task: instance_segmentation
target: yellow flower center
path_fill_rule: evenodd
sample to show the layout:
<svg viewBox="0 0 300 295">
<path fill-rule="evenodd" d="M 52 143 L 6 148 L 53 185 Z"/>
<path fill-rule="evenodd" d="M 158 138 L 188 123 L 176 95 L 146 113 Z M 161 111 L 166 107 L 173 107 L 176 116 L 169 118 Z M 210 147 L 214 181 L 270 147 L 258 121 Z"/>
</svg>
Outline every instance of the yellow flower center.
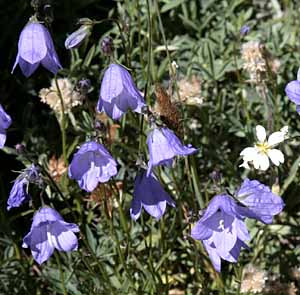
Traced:
<svg viewBox="0 0 300 295">
<path fill-rule="evenodd" d="M 258 143 L 255 145 L 258 150 L 261 154 L 267 154 L 267 152 L 270 148 L 270 147 L 267 142 L 262 142 L 264 143 Z"/>
</svg>

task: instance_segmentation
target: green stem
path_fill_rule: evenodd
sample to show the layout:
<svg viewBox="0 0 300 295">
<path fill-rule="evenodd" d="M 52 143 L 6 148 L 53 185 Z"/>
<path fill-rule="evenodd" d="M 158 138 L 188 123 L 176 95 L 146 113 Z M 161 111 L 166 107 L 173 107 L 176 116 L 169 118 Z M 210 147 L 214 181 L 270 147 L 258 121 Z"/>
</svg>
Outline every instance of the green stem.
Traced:
<svg viewBox="0 0 300 295">
<path fill-rule="evenodd" d="M 60 259 L 58 254 L 56 253 L 58 252 L 54 252 L 55 257 L 59 268 L 61 283 L 63 291 L 63 294 L 66 295 L 68 294 L 65 286 L 65 282 L 64 275 Z"/>
<path fill-rule="evenodd" d="M 63 97 L 58 83 L 57 76 L 55 76 L 55 82 L 59 98 L 60 98 L 61 106 L 61 120 L 59 120 L 60 127 L 61 131 L 62 141 L 62 146 L 63 158 L 66 165 L 68 165 L 67 153 L 66 148 L 66 133 L 65 131 L 66 127 L 65 114 L 65 110 Z"/>
</svg>

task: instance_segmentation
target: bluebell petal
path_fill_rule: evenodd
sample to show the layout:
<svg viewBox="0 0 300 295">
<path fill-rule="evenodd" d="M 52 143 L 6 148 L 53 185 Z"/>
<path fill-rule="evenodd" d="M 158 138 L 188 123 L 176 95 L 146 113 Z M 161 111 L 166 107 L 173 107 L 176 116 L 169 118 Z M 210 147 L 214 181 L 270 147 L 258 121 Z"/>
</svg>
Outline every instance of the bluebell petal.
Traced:
<svg viewBox="0 0 300 295">
<path fill-rule="evenodd" d="M 97 109 L 99 112 L 103 109 L 106 113 L 109 116 L 115 120 L 117 120 L 126 112 L 130 109 L 137 112 L 141 112 L 141 108 L 146 104 L 143 98 L 136 87 L 129 72 L 123 67 L 117 64 L 112 64 L 106 69 L 101 85 L 99 100 L 97 105 Z"/>
<path fill-rule="evenodd" d="M 184 146 L 177 137 L 174 132 L 167 128 L 156 128 L 148 134 L 147 139 L 147 143 L 149 151 L 149 156 L 150 158 L 148 164 L 148 176 L 153 166 L 160 165 L 170 162 L 175 156 L 179 155 L 183 156 L 191 154 L 198 150 L 194 148 L 189 146 Z"/>
<path fill-rule="evenodd" d="M 204 246 L 209 255 L 209 257 L 213 265 L 215 270 L 218 272 L 222 271 L 221 270 L 221 259 L 216 250 L 214 247 L 212 247 L 209 240 L 205 240 L 207 241 L 203 241 Z"/>
<path fill-rule="evenodd" d="M 0 130 L 0 148 L 3 148 L 5 144 L 6 140 L 6 131 L 4 130 Z"/>
<path fill-rule="evenodd" d="M 70 251 L 77 250 L 78 245 L 78 241 L 76 235 L 71 231 L 69 227 L 65 226 L 64 222 L 58 221 L 53 223 L 52 222 L 48 237 L 49 238 L 47 239 L 52 241 L 50 242 L 57 250 L 69 252 Z"/>
<path fill-rule="evenodd" d="M 78 182 L 81 188 L 89 192 L 93 191 L 97 186 L 98 184 L 98 177 L 100 173 L 100 168 L 98 167 L 91 167 L 90 169 L 86 171 L 86 172 Z"/>
<path fill-rule="evenodd" d="M 143 206 L 146 212 L 150 215 L 158 220 L 162 217 L 165 211 L 166 207 L 166 201 L 161 201 L 156 204 L 152 205 L 143 204 Z"/>
<path fill-rule="evenodd" d="M 47 69 L 54 74 L 58 74 L 57 73 L 61 67 L 61 65 L 56 62 L 50 54 L 49 52 L 42 61 L 41 59 L 41 64 Z"/>
<path fill-rule="evenodd" d="M 204 225 L 203 224 L 201 221 L 198 221 L 192 229 L 191 231 L 191 235 L 194 239 L 199 240 L 204 240 L 209 239 L 212 235 L 213 231 L 209 228 Z"/>
<path fill-rule="evenodd" d="M 131 218 L 136 221 L 140 216 L 141 214 L 142 208 L 142 204 L 140 200 L 136 198 L 133 198 L 132 203 L 131 201 L 130 212 Z"/>
<path fill-rule="evenodd" d="M 63 221 L 63 219 L 59 213 L 55 210 L 49 207 L 42 207 L 41 209 L 36 212 L 33 218 L 33 220 L 32 227 L 36 227 L 40 226 L 40 224 L 58 221 Z"/>
<path fill-rule="evenodd" d="M 234 246 L 237 240 L 237 234 L 236 229 L 233 225 L 232 229 L 228 228 L 220 232 L 216 231 L 213 233 L 212 238 L 214 244 L 217 251 L 220 256 L 225 256 Z"/>
<path fill-rule="evenodd" d="M 80 45 L 90 33 L 91 29 L 91 26 L 82 25 L 79 29 L 75 31 L 69 36 L 67 38 L 65 41 L 65 45 L 66 49 L 70 49 L 79 47 Z"/>
<path fill-rule="evenodd" d="M 27 77 L 31 76 L 33 72 L 37 69 L 40 63 L 41 62 L 34 63 L 36 64 L 31 64 L 28 62 L 22 59 L 22 57 L 20 57 L 19 61 L 19 65 L 21 69 L 21 70 L 25 77 Z"/>
<path fill-rule="evenodd" d="M 13 186 L 8 199 L 7 202 L 7 210 L 9 210 L 14 207 L 18 207 L 22 205 L 24 203 L 28 201 L 29 201 L 30 197 L 27 192 L 26 189 L 28 183 L 26 179 L 24 178 L 22 179 L 16 179 Z"/>
<path fill-rule="evenodd" d="M 121 94 L 124 88 L 122 78 L 122 69 L 124 68 L 116 64 L 111 64 L 105 72 L 101 85 L 100 94 L 102 100 L 110 103 L 117 97 Z"/>
<path fill-rule="evenodd" d="M 135 180 L 133 196 L 132 207 L 133 216 L 137 216 L 138 211 L 140 202 L 147 212 L 152 216 L 157 219 L 161 218 L 164 213 L 167 203 L 175 208 L 175 203 L 167 193 L 163 189 L 160 183 L 155 179 L 154 175 L 146 176 L 146 171 L 142 169 L 142 172 L 138 174 Z"/>
<path fill-rule="evenodd" d="M 238 201 L 248 208 L 241 208 L 240 211 L 241 213 L 250 218 L 254 218 L 259 220 L 267 224 L 272 222 L 272 217 L 282 211 L 284 207 L 284 203 L 281 197 L 274 194 L 270 189 L 270 188 L 256 180 L 250 181 L 249 179 L 245 179 L 240 189 L 237 194 Z"/>
<path fill-rule="evenodd" d="M 286 94 L 291 101 L 298 105 L 300 104 L 300 82 L 297 80 L 295 80 L 288 83 L 285 89 Z"/>
<path fill-rule="evenodd" d="M 80 187 L 87 191 L 91 191 L 95 189 L 99 182 L 106 182 L 113 176 L 117 175 L 117 164 L 110 154 L 105 148 L 104 146 L 96 142 L 90 141 L 83 144 L 80 148 L 74 155 L 71 163 L 68 170 L 69 177 L 78 181 Z"/>
<path fill-rule="evenodd" d="M 1 104 L 0 105 L 0 130 L 4 130 L 9 128 L 12 122 L 12 120 L 10 116 L 6 113 Z"/>
<path fill-rule="evenodd" d="M 47 52 L 46 39 L 45 40 L 44 28 L 45 28 L 42 24 L 33 22 L 35 23 L 28 23 L 24 28 L 21 33 L 18 45 L 19 53 L 20 57 L 25 61 L 30 64 L 34 64 L 38 63 L 46 56 Z"/>
</svg>

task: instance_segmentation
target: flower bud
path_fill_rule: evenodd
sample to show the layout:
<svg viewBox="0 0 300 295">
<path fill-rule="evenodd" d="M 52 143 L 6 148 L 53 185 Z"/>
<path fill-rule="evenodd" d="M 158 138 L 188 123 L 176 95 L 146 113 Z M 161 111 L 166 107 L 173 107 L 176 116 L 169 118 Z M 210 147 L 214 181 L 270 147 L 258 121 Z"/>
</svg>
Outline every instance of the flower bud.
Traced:
<svg viewBox="0 0 300 295">
<path fill-rule="evenodd" d="M 81 25 L 81 26 L 78 30 L 74 31 L 71 35 L 68 36 L 65 42 L 65 45 L 66 49 L 70 49 L 79 47 L 86 38 L 90 35 L 92 30 L 92 26 L 90 25 Z"/>
<path fill-rule="evenodd" d="M 101 49 L 103 53 L 103 54 L 108 55 L 108 56 L 112 54 L 114 48 L 113 47 L 113 41 L 111 37 L 107 36 L 106 37 L 105 36 L 101 42 Z"/>
</svg>

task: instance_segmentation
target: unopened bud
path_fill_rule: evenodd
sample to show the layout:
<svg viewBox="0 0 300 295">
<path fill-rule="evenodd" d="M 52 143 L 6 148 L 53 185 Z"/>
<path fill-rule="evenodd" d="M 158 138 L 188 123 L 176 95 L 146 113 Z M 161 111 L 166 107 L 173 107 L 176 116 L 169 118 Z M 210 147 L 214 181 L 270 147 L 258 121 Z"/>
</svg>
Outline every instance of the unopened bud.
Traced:
<svg viewBox="0 0 300 295">
<path fill-rule="evenodd" d="M 113 47 L 113 41 L 111 37 L 107 36 L 106 37 L 105 36 L 101 42 L 101 49 L 103 53 L 103 54 L 108 55 L 108 56 L 112 54 L 114 48 Z"/>
</svg>

